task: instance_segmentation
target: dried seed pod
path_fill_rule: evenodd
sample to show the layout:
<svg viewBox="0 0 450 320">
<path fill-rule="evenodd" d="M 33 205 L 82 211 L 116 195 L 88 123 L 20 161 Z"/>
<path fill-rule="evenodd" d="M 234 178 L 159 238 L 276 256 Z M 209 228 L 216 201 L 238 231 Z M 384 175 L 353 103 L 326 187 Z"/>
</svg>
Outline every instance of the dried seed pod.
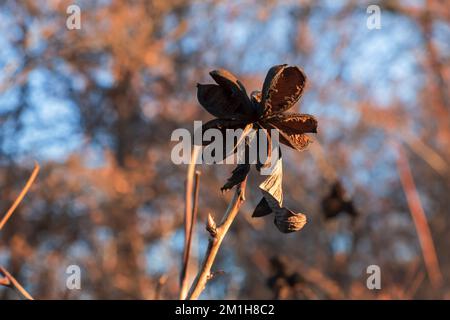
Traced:
<svg viewBox="0 0 450 320">
<path fill-rule="evenodd" d="M 262 91 L 253 91 L 250 98 L 247 94 L 245 88 L 239 80 L 227 70 L 221 69 L 212 71 L 210 74 L 217 84 L 197 84 L 197 97 L 200 104 L 211 114 L 218 117 L 202 129 L 203 132 L 207 127 L 216 127 L 222 131 L 228 128 L 242 128 L 249 124 L 258 123 L 258 127 L 268 130 L 277 129 L 280 133 L 280 142 L 297 150 L 304 150 L 311 141 L 305 133 L 317 133 L 317 121 L 313 116 L 305 114 L 283 114 L 283 112 L 293 107 L 302 95 L 306 82 L 306 76 L 302 70 L 295 66 L 279 65 L 270 68 L 263 85 Z"/>
<path fill-rule="evenodd" d="M 197 98 L 200 103 L 208 112 L 217 117 L 201 127 L 202 132 L 212 128 L 217 129 L 223 134 L 228 129 L 244 129 L 244 133 L 248 128 L 263 129 L 265 133 L 265 137 L 257 141 L 257 148 L 267 148 L 267 159 L 258 159 L 256 167 L 259 172 L 261 168 L 267 168 L 272 157 L 272 137 L 269 130 L 277 129 L 281 143 L 297 150 L 304 150 L 311 141 L 306 133 L 317 133 L 318 122 L 312 115 L 292 113 L 288 114 L 284 112 L 293 107 L 302 96 L 307 80 L 305 73 L 298 67 L 284 64 L 274 66 L 268 71 L 261 91 L 254 91 L 248 97 L 245 87 L 233 74 L 224 69 L 214 70 L 210 74 L 217 84 L 198 84 Z M 256 207 L 253 216 L 258 218 L 275 212 L 275 223 L 279 230 L 285 233 L 300 230 L 306 224 L 306 218 L 304 214 L 294 212 L 282 206 L 283 201 L 282 180 L 282 163 L 280 155 L 270 176 L 260 185 L 264 197 Z M 222 187 L 222 191 L 230 189 L 244 181 L 251 169 L 247 157 L 243 164 L 238 165 L 233 171 L 232 175 Z M 228 156 L 227 152 L 223 152 L 224 157 Z M 210 141 L 202 144 L 207 146 Z M 237 152 L 234 147 L 232 153 Z"/>
<path fill-rule="evenodd" d="M 305 215 L 301 213 L 296 213 L 286 208 L 281 208 L 275 212 L 275 217 L 274 222 L 277 227 L 280 231 L 284 233 L 288 233 L 298 231 L 302 229 L 306 223 L 307 219 Z"/>
</svg>

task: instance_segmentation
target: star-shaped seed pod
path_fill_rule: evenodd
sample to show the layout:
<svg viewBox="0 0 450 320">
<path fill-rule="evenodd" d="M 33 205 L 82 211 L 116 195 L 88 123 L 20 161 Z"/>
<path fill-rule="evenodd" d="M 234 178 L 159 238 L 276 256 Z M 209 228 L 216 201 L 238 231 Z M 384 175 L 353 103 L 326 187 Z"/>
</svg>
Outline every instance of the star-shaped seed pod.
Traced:
<svg viewBox="0 0 450 320">
<path fill-rule="evenodd" d="M 317 133 L 317 121 L 312 115 L 293 113 L 283 113 L 293 106 L 301 98 L 306 82 L 306 76 L 302 70 L 295 66 L 289 66 L 285 64 L 275 66 L 270 69 L 263 84 L 262 92 L 254 91 L 249 98 L 245 88 L 239 80 L 227 70 L 219 69 L 209 73 L 217 84 L 197 84 L 198 91 L 197 95 L 199 103 L 210 113 L 217 118 L 206 123 L 203 127 L 203 131 L 212 128 L 218 129 L 224 133 L 226 129 L 243 129 L 250 124 L 255 129 L 277 129 L 280 134 L 280 142 L 294 149 L 303 150 L 309 145 L 311 139 L 304 133 Z"/>
<path fill-rule="evenodd" d="M 268 72 L 261 91 L 253 91 L 249 97 L 243 84 L 229 71 L 221 69 L 210 72 L 211 77 L 215 80 L 216 84 L 197 84 L 198 91 L 197 95 L 199 103 L 210 113 L 217 118 L 202 125 L 202 132 L 212 128 L 217 129 L 225 136 L 227 129 L 243 129 L 246 133 L 248 129 L 261 129 L 265 132 L 270 153 L 272 142 L 270 131 L 274 129 L 278 131 L 280 142 L 292 148 L 300 151 L 305 149 L 311 141 L 306 133 L 317 133 L 317 121 L 312 115 L 285 112 L 296 104 L 302 95 L 306 82 L 306 75 L 300 68 L 284 64 L 272 67 Z M 260 186 L 264 197 L 257 206 L 253 215 L 255 217 L 260 217 L 275 212 L 275 223 L 281 232 L 290 232 L 300 230 L 306 222 L 306 218 L 303 214 L 295 213 L 286 208 L 282 207 L 282 196 L 281 181 L 282 177 L 281 162 L 280 156 L 275 165 L 275 170 Z M 228 190 L 244 181 L 250 170 L 250 163 L 239 164 L 233 171 L 232 175 L 221 190 Z M 259 162 L 257 166 L 258 171 L 264 164 Z M 204 146 L 212 142 L 203 142 Z M 230 155 L 224 152 L 224 158 Z M 232 152 L 236 152 L 236 147 Z"/>
</svg>

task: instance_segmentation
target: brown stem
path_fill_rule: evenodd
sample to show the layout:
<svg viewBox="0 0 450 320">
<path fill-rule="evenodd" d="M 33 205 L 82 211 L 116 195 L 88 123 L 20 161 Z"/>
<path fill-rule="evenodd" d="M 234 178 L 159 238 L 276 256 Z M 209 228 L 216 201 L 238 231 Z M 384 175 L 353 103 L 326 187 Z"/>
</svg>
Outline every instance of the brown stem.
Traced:
<svg viewBox="0 0 450 320">
<path fill-rule="evenodd" d="M 6 277 L 2 277 L 1 279 L 0 277 L 0 286 L 4 286 L 9 287 L 11 284 L 10 280 Z"/>
<path fill-rule="evenodd" d="M 184 300 L 186 297 L 188 289 L 188 268 L 190 255 L 190 251 L 193 237 L 193 233 L 196 221 L 197 221 L 198 202 L 199 186 L 199 181 L 201 173 L 198 171 L 195 172 L 194 195 L 194 199 L 192 211 L 190 219 L 190 227 L 185 239 L 185 246 L 183 258 L 183 264 L 181 273 L 180 290 L 180 300 Z"/>
<path fill-rule="evenodd" d="M 12 286 L 27 299 L 30 300 L 34 300 L 33 298 L 20 284 L 4 267 L 0 266 L 0 271 L 5 277 L 5 278 L 9 280 L 10 284 L 10 286 Z"/>
<path fill-rule="evenodd" d="M 19 195 L 5 215 L 0 222 L 0 230 L 1 230 L 12 215 L 32 185 L 37 176 L 38 173 L 40 168 L 38 164 L 36 163 L 35 162 L 35 167 L 25 186 L 22 190 Z"/>
<path fill-rule="evenodd" d="M 241 206 L 245 200 L 245 190 L 247 179 L 245 179 L 236 189 L 236 191 L 218 227 L 211 215 L 208 215 L 208 219 L 206 228 L 210 235 L 207 250 L 199 272 L 196 277 L 186 299 L 193 300 L 197 299 L 205 287 L 208 281 L 212 276 L 211 269 L 221 244 L 225 236 L 236 216 Z"/>
<path fill-rule="evenodd" d="M 442 276 L 434 244 L 425 213 L 421 204 L 420 198 L 416 188 L 408 161 L 401 146 L 397 144 L 398 155 L 399 153 L 397 164 L 401 182 L 415 227 L 418 235 L 422 250 L 423 257 L 425 262 L 426 269 L 432 285 L 435 288 L 439 287 L 442 281 Z"/>
<path fill-rule="evenodd" d="M 191 227 L 192 211 L 192 200 L 193 184 L 195 169 L 196 161 L 201 149 L 201 146 L 194 146 L 191 152 L 191 157 L 187 172 L 185 190 L 185 197 L 184 230 L 184 250 L 182 260 L 182 269 L 180 275 L 180 289 L 179 298 L 183 300 L 187 293 L 187 283 L 186 276 L 183 272 L 184 265 L 185 265 L 188 258 L 187 251 L 189 240 L 189 235 Z"/>
</svg>

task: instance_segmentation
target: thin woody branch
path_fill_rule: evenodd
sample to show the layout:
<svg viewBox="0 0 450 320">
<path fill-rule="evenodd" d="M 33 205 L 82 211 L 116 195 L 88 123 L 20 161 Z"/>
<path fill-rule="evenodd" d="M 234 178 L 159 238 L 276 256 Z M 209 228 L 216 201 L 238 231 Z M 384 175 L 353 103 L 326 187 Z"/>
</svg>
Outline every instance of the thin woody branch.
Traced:
<svg viewBox="0 0 450 320">
<path fill-rule="evenodd" d="M 38 164 L 39 163 L 35 163 L 35 167 L 26 184 L 14 202 L 0 222 L 0 230 L 2 230 L 4 226 L 10 218 L 25 196 L 31 187 L 35 180 L 39 172 L 40 168 Z M 0 266 L 0 274 L 4 275 L 0 280 L 0 285 L 14 288 L 24 297 L 29 300 L 34 300 L 33 298 L 23 287 L 4 267 Z"/>
<path fill-rule="evenodd" d="M 6 277 L 2 277 L 1 279 L 0 277 L 0 285 L 3 286 L 9 287 L 11 284 L 10 280 Z"/>
<path fill-rule="evenodd" d="M 20 193 L 10 208 L 0 222 L 0 230 L 1 230 L 12 215 L 25 196 L 32 185 L 37 176 L 40 169 L 38 163 L 35 163 L 35 167 L 25 186 Z"/>
<path fill-rule="evenodd" d="M 193 300 L 197 299 L 204 289 L 207 283 L 214 275 L 211 270 L 217 254 L 223 240 L 231 225 L 238 213 L 241 206 L 245 200 L 245 191 L 247 180 L 246 178 L 236 189 L 235 193 L 219 225 L 217 225 L 212 216 L 208 214 L 208 218 L 206 228 L 210 235 L 207 250 L 199 272 L 196 277 L 186 299 Z"/>
<path fill-rule="evenodd" d="M 185 189 L 185 193 L 184 234 L 185 237 L 184 242 L 184 250 L 182 258 L 182 262 L 180 276 L 180 284 L 179 299 L 184 300 L 187 294 L 188 288 L 188 284 L 187 280 L 188 270 L 189 255 L 190 245 L 191 240 L 190 237 L 191 231 L 191 227 L 193 223 L 193 207 L 192 203 L 193 199 L 194 179 L 196 161 L 200 153 L 201 147 L 194 145 L 194 146 L 191 152 L 191 160 L 188 167 L 186 179 Z"/>
<path fill-rule="evenodd" d="M 198 171 L 195 172 L 194 195 L 194 199 L 192 211 L 190 221 L 190 227 L 188 232 L 186 235 L 185 246 L 183 258 L 183 264 L 181 273 L 180 288 L 180 299 L 184 300 L 186 297 L 188 289 L 188 269 L 189 265 L 190 251 L 192 243 L 194 227 L 197 220 L 198 203 L 199 187 L 199 182 L 201 173 Z"/>
<path fill-rule="evenodd" d="M 430 229 L 420 199 L 411 171 L 409 164 L 402 147 L 398 144 L 396 144 L 398 152 L 397 166 L 401 182 L 415 227 L 418 235 L 427 272 L 433 287 L 436 288 L 440 286 L 442 282 L 442 275 Z"/>
<path fill-rule="evenodd" d="M 0 284 L 6 285 L 1 282 L 5 282 L 4 279 L 7 279 L 9 283 L 6 286 L 15 288 L 22 296 L 29 300 L 34 300 L 33 298 L 23 287 L 4 267 L 0 266 L 0 273 L 4 275 L 6 277 L 0 280 Z"/>
</svg>

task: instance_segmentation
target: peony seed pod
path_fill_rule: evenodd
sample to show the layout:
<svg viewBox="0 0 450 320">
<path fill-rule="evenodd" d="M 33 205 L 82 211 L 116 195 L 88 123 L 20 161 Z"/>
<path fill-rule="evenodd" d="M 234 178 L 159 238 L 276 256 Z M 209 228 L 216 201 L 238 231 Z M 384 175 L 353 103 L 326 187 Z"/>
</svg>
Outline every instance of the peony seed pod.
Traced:
<svg viewBox="0 0 450 320">
<path fill-rule="evenodd" d="M 284 208 L 281 208 L 275 212 L 275 217 L 274 222 L 277 227 L 280 231 L 284 233 L 288 233 L 298 231 L 302 229 L 306 223 L 307 219 L 305 215 L 301 213 L 295 213 L 288 209 Z"/>
</svg>

